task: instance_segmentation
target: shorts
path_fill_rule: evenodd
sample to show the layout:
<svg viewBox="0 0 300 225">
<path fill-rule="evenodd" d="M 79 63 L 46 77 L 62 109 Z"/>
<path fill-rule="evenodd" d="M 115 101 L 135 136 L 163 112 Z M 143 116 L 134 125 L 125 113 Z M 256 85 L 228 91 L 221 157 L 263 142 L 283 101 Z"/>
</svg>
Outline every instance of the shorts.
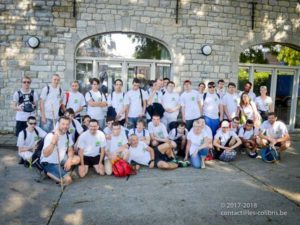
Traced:
<svg viewBox="0 0 300 225">
<path fill-rule="evenodd" d="M 45 162 L 42 162 L 42 166 L 44 167 L 44 171 L 47 173 L 49 173 L 56 177 L 58 179 L 60 179 L 67 175 L 67 171 L 65 171 L 63 167 L 60 164 L 61 177 L 60 176 L 58 165 L 58 164 L 49 163 Z"/>
<path fill-rule="evenodd" d="M 94 157 L 88 156 L 84 156 L 84 165 L 87 166 L 93 166 L 99 164 L 100 159 L 100 155 L 98 155 Z"/>
<path fill-rule="evenodd" d="M 157 147 L 152 148 L 154 149 L 154 157 L 155 155 L 154 164 L 156 168 L 157 166 L 157 165 L 159 161 L 163 161 L 165 162 L 169 161 L 169 159 L 166 155 L 161 153 Z"/>
</svg>

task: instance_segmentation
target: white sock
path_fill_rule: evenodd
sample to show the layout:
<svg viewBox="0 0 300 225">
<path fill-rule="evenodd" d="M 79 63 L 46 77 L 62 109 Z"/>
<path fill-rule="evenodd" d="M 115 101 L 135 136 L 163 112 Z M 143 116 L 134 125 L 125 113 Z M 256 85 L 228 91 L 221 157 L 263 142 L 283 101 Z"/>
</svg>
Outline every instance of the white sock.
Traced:
<svg viewBox="0 0 300 225">
<path fill-rule="evenodd" d="M 205 168 L 205 160 L 206 156 L 201 156 L 201 167 L 202 169 Z"/>
</svg>

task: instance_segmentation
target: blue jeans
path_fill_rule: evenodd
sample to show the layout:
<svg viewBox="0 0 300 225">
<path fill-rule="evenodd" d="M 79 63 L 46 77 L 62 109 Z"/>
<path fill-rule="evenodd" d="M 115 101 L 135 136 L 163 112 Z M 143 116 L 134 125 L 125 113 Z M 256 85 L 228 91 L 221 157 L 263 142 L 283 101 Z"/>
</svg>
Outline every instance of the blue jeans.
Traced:
<svg viewBox="0 0 300 225">
<path fill-rule="evenodd" d="M 204 116 L 205 121 L 206 125 L 210 127 L 212 131 L 213 135 L 213 137 L 215 136 L 216 132 L 219 127 L 220 122 L 219 118 L 217 119 L 212 119 L 206 116 Z"/>
<path fill-rule="evenodd" d="M 105 119 L 101 119 L 99 120 L 98 121 L 99 125 L 101 130 L 103 131 L 106 125 L 105 122 L 106 124 Z"/>
<path fill-rule="evenodd" d="M 44 124 L 41 120 L 40 118 L 40 126 L 45 132 L 49 133 L 54 130 L 53 120 L 51 119 L 46 118 L 46 123 Z"/>
<path fill-rule="evenodd" d="M 204 148 L 204 149 L 199 150 L 196 156 L 190 155 L 190 159 L 191 163 L 194 168 L 201 168 L 201 166 L 202 162 L 201 157 L 206 157 L 208 154 L 208 148 Z"/>
<path fill-rule="evenodd" d="M 67 173 L 61 165 L 59 165 L 61 167 L 60 172 L 61 170 L 61 175 L 62 177 L 60 178 L 59 169 L 58 170 L 58 164 L 49 163 L 45 162 L 42 163 L 42 164 L 44 168 L 44 171 L 47 173 L 49 173 L 59 179 L 60 179 L 63 178 Z"/>
<path fill-rule="evenodd" d="M 139 118 L 140 120 L 140 117 L 129 117 L 128 120 L 129 125 L 128 129 L 135 128 L 136 128 L 137 122 Z"/>
</svg>

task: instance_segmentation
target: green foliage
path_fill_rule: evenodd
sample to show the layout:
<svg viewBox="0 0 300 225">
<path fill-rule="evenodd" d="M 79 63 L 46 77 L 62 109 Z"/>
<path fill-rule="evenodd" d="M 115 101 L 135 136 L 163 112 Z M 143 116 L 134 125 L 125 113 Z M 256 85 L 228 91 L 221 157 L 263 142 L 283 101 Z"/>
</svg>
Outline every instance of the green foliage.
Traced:
<svg viewBox="0 0 300 225">
<path fill-rule="evenodd" d="M 264 55 L 261 49 L 255 48 L 250 48 L 246 50 L 240 54 L 240 62 L 243 63 L 250 63 L 263 64 L 267 64 L 268 62 L 268 60 L 264 58 Z"/>
<path fill-rule="evenodd" d="M 296 50 L 292 49 L 288 47 L 282 47 L 277 57 L 278 61 L 283 61 L 286 65 L 291 66 L 299 66 L 300 64 L 300 52 Z"/>
</svg>

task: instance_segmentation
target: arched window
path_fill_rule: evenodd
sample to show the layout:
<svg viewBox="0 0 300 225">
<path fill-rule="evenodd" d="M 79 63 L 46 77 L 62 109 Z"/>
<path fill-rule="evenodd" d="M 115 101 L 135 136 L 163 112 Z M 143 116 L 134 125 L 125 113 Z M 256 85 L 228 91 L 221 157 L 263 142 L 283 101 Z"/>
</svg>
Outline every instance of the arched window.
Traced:
<svg viewBox="0 0 300 225">
<path fill-rule="evenodd" d="M 171 72 L 171 57 L 167 48 L 160 42 L 145 35 L 132 33 L 106 33 L 90 37 L 82 41 L 78 46 L 76 53 L 76 77 L 81 83 L 81 87 L 86 91 L 89 87 L 89 78 L 96 77 L 101 80 L 103 85 L 102 90 L 104 91 L 110 91 L 112 88 L 113 81 L 117 79 L 122 79 L 124 83 L 124 92 L 131 87 L 132 79 L 136 77 L 140 78 L 144 87 L 146 87 L 149 80 L 166 77 L 170 78 Z"/>
</svg>

